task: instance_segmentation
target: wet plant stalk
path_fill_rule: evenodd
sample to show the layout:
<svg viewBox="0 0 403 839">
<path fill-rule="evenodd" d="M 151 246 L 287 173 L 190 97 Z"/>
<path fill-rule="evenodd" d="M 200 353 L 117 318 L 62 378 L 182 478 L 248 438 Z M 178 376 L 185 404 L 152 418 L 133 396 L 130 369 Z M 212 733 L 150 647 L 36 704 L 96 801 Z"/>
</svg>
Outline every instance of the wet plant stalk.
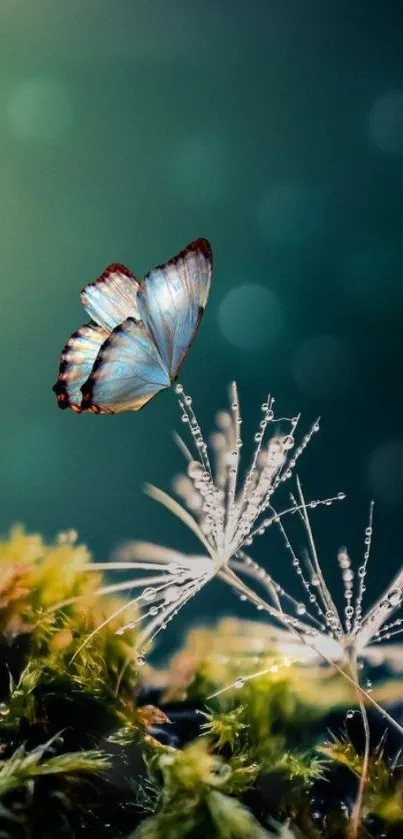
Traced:
<svg viewBox="0 0 403 839">
<path fill-rule="evenodd" d="M 357 662 L 354 652 L 350 657 L 349 668 L 352 677 L 357 684 L 356 694 L 360 709 L 363 725 L 365 741 L 362 769 L 359 781 L 356 800 L 353 808 L 348 833 L 348 839 L 357 839 L 360 824 L 365 786 L 367 780 L 370 750 L 370 733 L 367 713 L 362 692 L 359 686 L 359 680 Z"/>
</svg>

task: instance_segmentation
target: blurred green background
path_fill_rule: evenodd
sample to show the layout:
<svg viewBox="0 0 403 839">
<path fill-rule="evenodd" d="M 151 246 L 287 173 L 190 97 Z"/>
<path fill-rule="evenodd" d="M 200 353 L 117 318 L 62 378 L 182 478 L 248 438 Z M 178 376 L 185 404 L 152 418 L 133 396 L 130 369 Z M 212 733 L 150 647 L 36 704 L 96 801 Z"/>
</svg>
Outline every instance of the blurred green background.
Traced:
<svg viewBox="0 0 403 839">
<path fill-rule="evenodd" d="M 195 545 L 189 533 L 141 492 L 146 479 L 166 489 L 183 464 L 170 435 L 180 418 L 174 394 L 165 391 L 141 413 L 101 418 L 58 411 L 51 387 L 57 375 L 59 352 L 70 332 L 88 319 L 80 305 L 79 290 L 113 261 L 124 262 L 140 275 L 201 235 L 213 243 L 215 263 L 211 297 L 197 341 L 190 352 L 181 377 L 205 429 L 210 430 L 215 411 L 225 405 L 227 382 L 238 380 L 244 413 L 244 431 L 252 436 L 267 389 L 276 395 L 278 411 L 291 415 L 301 410 L 306 427 L 320 413 L 323 426 L 299 466 L 308 496 L 319 497 L 345 490 L 348 500 L 314 516 L 315 533 L 331 580 L 338 578 L 334 551 L 345 542 L 360 561 L 369 498 L 377 500 L 375 552 L 370 587 L 375 593 L 402 561 L 403 465 L 402 387 L 403 241 L 403 11 L 400 3 L 350 0 L 221 0 L 0 0 L 0 198 L 1 378 L 0 523 L 3 533 L 15 520 L 48 535 L 73 526 L 101 560 L 122 540 L 137 537 L 192 551 Z M 237 607 L 231 595 L 216 585 L 188 608 L 183 621 Z M 259 560 L 270 555 L 270 535 L 254 551 Z M 283 564 L 283 558 L 271 553 L 272 564 Z M 169 631 L 175 639 L 180 621 Z"/>
</svg>

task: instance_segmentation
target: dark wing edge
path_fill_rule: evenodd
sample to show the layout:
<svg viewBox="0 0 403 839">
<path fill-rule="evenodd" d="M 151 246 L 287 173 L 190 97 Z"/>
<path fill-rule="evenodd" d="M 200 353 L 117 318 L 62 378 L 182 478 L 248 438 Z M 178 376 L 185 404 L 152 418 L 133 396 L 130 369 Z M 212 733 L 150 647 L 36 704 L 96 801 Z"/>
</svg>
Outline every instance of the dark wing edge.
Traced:
<svg viewBox="0 0 403 839">
<path fill-rule="evenodd" d="M 82 338 L 84 333 L 90 330 L 94 333 L 98 333 L 99 339 L 99 349 L 107 337 L 107 332 L 92 321 L 83 325 L 73 332 L 64 346 L 61 352 L 59 366 L 58 377 L 55 383 L 52 387 L 52 390 L 56 395 L 59 408 L 63 410 L 70 409 L 77 413 L 81 413 L 83 410 L 82 404 L 72 401 L 69 391 L 69 371 L 71 371 L 72 363 L 70 355 L 76 342 Z M 90 360 L 90 364 L 94 363 Z"/>
<path fill-rule="evenodd" d="M 138 316 L 137 301 L 137 295 L 140 289 L 140 283 L 131 270 L 121 263 L 111 263 L 96 280 L 87 284 L 81 291 L 80 296 L 82 304 L 93 321 L 111 331 L 129 316 Z"/>
<path fill-rule="evenodd" d="M 111 276 L 116 273 L 126 276 L 128 279 L 138 281 L 134 274 L 122 263 L 110 263 L 96 279 L 86 284 L 81 290 L 80 295 L 84 295 L 88 289 L 101 284 L 107 283 Z"/>
<path fill-rule="evenodd" d="M 188 352 L 192 346 L 197 336 L 200 326 L 203 315 L 206 307 L 204 306 L 200 306 L 198 311 L 198 315 L 196 323 L 190 340 L 185 351 L 183 352 L 182 357 L 173 374 L 171 378 L 171 382 L 174 383 L 176 382 L 179 376 L 180 371 L 186 359 Z"/>
<path fill-rule="evenodd" d="M 186 255 L 193 252 L 201 253 L 209 264 L 210 278 L 204 298 L 201 304 L 201 308 L 204 310 L 206 306 L 211 284 L 211 277 L 213 265 L 213 258 L 212 247 L 210 241 L 202 237 L 193 241 L 174 256 L 165 262 L 153 267 L 147 274 L 157 271 L 164 271 L 169 263 L 175 264 L 186 258 Z M 141 285 L 145 280 L 146 278 L 142 280 Z"/>
</svg>

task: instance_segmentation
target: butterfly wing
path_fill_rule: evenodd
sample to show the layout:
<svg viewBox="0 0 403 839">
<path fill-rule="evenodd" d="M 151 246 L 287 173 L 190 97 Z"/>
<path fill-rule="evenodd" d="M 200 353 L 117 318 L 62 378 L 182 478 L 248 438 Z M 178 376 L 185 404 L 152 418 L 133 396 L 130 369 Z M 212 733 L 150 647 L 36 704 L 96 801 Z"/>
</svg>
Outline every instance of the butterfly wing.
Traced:
<svg viewBox="0 0 403 839">
<path fill-rule="evenodd" d="M 172 380 L 176 378 L 180 367 L 195 336 L 208 299 L 211 279 L 212 263 L 212 253 L 210 243 L 204 239 L 198 239 L 166 263 L 151 270 L 144 278 L 138 298 L 140 315 L 153 337 Z"/>
<path fill-rule="evenodd" d="M 169 373 L 164 364 L 152 337 L 143 323 L 129 317 L 123 323 L 116 327 L 101 347 L 89 378 L 82 387 L 82 407 L 96 413 L 116 413 L 127 410 L 138 410 L 161 390 L 170 386 Z"/>
<path fill-rule="evenodd" d="M 101 276 L 94 282 L 87 285 L 81 292 L 81 300 L 90 317 L 98 324 L 110 332 L 129 317 L 139 318 L 139 314 L 137 302 L 137 296 L 140 286 L 135 276 L 122 264 L 114 263 L 107 267 Z"/>
<path fill-rule="evenodd" d="M 77 412 L 81 411 L 82 396 L 81 387 L 90 374 L 99 350 L 110 333 L 97 324 L 86 324 L 73 333 L 63 349 L 61 354 L 58 379 L 52 389 L 57 395 L 59 407 L 63 409 L 70 408 Z"/>
</svg>

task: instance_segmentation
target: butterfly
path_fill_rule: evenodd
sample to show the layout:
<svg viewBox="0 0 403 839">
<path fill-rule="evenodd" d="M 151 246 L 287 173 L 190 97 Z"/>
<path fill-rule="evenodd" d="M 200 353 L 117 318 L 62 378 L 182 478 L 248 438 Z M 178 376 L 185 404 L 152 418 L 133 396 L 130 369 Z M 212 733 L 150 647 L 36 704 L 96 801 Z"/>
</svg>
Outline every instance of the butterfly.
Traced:
<svg viewBox="0 0 403 839">
<path fill-rule="evenodd" d="M 197 332 L 209 296 L 212 268 L 212 253 L 210 243 L 205 239 L 197 239 L 167 262 L 152 269 L 142 280 L 138 280 L 125 265 L 115 264 L 108 266 L 101 276 L 81 291 L 81 302 L 92 320 L 72 333 L 61 353 L 58 379 L 53 387 L 60 409 L 69 408 L 78 413 L 88 410 L 94 413 L 116 413 L 127 410 L 139 410 L 160 391 L 171 386 L 177 378 L 179 371 Z"/>
</svg>

